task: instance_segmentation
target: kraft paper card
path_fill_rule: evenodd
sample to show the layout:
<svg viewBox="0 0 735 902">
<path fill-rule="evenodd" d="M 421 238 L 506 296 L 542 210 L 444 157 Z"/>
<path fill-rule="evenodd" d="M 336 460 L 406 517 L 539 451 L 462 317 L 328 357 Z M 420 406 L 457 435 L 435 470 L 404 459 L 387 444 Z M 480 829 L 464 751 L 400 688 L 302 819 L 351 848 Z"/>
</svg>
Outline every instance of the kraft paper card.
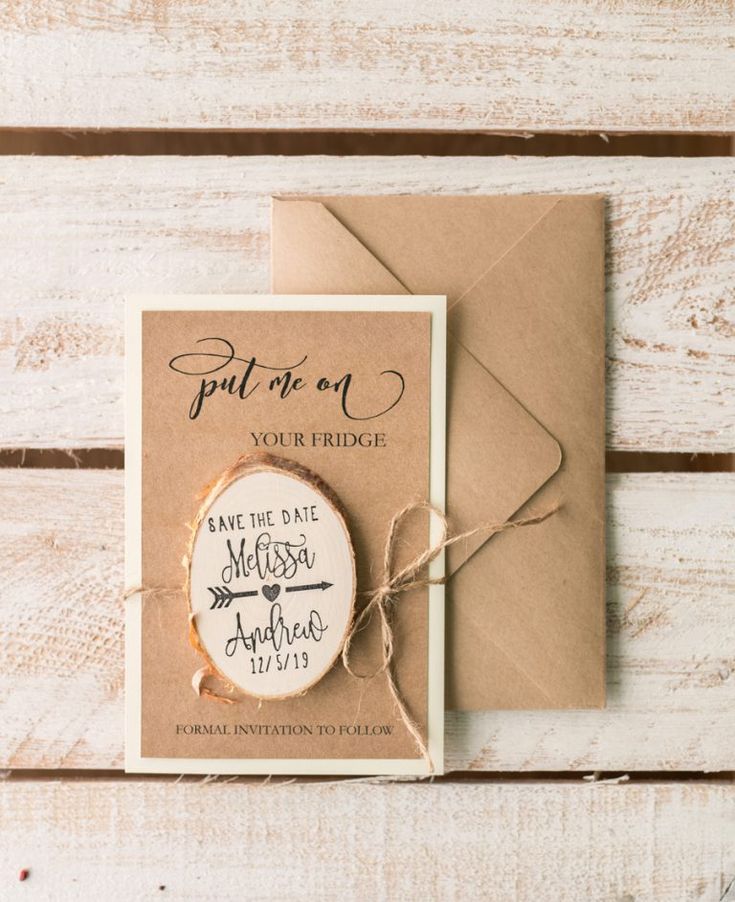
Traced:
<svg viewBox="0 0 735 902">
<path fill-rule="evenodd" d="M 389 609 L 379 588 L 438 540 L 436 518 L 413 506 L 424 501 L 445 509 L 446 298 L 402 295 L 397 297 L 326 297 L 202 296 L 129 298 L 126 305 L 127 424 L 126 433 L 126 770 L 134 772 L 293 774 L 425 774 L 442 772 L 444 692 L 444 586 L 425 582 L 445 575 L 443 555 L 436 558 L 421 580 L 393 598 Z M 383 562 L 391 519 L 407 506 L 410 510 L 397 526 L 386 571 Z M 386 657 L 385 612 L 393 651 Z"/>
<path fill-rule="evenodd" d="M 603 198 L 596 196 L 537 195 L 484 197 L 360 196 L 275 198 L 272 209 L 272 287 L 277 292 L 381 295 L 440 293 L 448 298 L 447 509 L 453 528 L 464 531 L 490 519 L 500 521 L 561 501 L 562 510 L 540 526 L 467 541 L 448 552 L 447 620 L 447 704 L 458 709 L 532 709 L 600 707 L 605 701 L 604 514 L 604 251 Z"/>
</svg>

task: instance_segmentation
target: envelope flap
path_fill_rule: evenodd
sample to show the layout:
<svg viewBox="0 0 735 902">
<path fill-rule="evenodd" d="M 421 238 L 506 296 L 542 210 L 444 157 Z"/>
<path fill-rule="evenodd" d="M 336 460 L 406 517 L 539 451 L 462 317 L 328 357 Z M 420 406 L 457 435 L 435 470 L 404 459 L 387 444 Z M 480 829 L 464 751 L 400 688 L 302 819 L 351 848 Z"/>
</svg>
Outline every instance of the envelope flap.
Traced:
<svg viewBox="0 0 735 902">
<path fill-rule="evenodd" d="M 437 215 L 449 199 L 413 197 L 377 198 L 327 198 L 323 199 L 273 198 L 272 286 L 277 293 L 328 293 L 399 294 L 408 292 L 400 268 L 393 272 L 365 243 L 387 249 L 385 236 L 388 232 L 403 252 L 401 260 L 432 260 L 439 248 L 422 250 L 421 243 L 429 234 L 424 218 L 431 212 L 436 235 L 450 236 L 462 221 L 456 211 L 437 221 Z M 559 469 L 562 451 L 554 438 L 492 374 L 489 367 L 450 336 L 448 350 L 447 512 L 456 533 L 484 524 L 503 522 L 510 517 Z M 514 245 L 557 201 L 548 197 L 522 199 L 520 206 L 497 203 L 508 198 L 484 198 L 481 213 L 492 207 L 497 217 L 507 208 L 513 212 L 511 234 L 497 230 L 505 237 L 493 245 L 493 253 L 503 256 L 503 248 Z M 454 574 L 488 539 L 482 533 L 451 548 L 447 554 L 447 573 Z M 476 198 L 459 198 L 461 211 L 471 217 L 469 234 L 476 232 L 479 223 Z M 480 260 L 472 265 L 479 275 L 488 268 L 488 248 L 483 245 Z M 378 201 L 386 217 L 374 219 L 373 201 Z M 361 233 L 359 238 L 341 221 L 345 219 Z M 402 213 L 409 217 L 402 230 L 397 227 Z M 461 268 L 463 284 L 467 288 L 468 270 Z M 449 265 L 442 254 L 438 273 Z"/>
<path fill-rule="evenodd" d="M 564 436 L 565 455 L 568 459 L 572 436 L 599 454 L 602 442 L 597 431 L 589 429 L 589 418 L 597 423 L 601 416 L 600 398 L 604 377 L 603 367 L 595 368 L 593 377 L 580 378 L 582 359 L 598 356 L 604 337 L 604 307 L 599 304 L 580 304 L 580 298 L 585 296 L 591 286 L 601 291 L 602 253 L 602 200 L 598 196 L 557 198 L 554 206 L 536 225 L 530 234 L 465 292 L 462 297 L 449 306 L 448 325 L 453 335 L 517 397 L 534 412 L 543 412 L 545 426 L 558 436 Z M 533 361 L 533 366 L 518 365 L 522 360 Z"/>
<path fill-rule="evenodd" d="M 454 532 L 469 531 L 482 524 L 502 523 L 509 518 L 556 473 L 561 463 L 561 449 L 558 443 L 451 334 L 448 341 L 448 393 L 447 486 L 448 510 Z M 479 534 L 447 550 L 447 572 L 453 575 L 487 540 L 487 535 Z"/>
<path fill-rule="evenodd" d="M 288 201 L 272 198 L 272 222 L 273 238 L 271 254 L 272 289 L 276 294 L 322 293 L 327 294 L 409 294 L 408 289 L 319 201 Z"/>
<path fill-rule="evenodd" d="M 521 240 L 556 203 L 560 195 L 490 196 L 326 196 L 318 198 L 345 228 L 414 294 L 445 294 L 451 303 Z"/>
</svg>

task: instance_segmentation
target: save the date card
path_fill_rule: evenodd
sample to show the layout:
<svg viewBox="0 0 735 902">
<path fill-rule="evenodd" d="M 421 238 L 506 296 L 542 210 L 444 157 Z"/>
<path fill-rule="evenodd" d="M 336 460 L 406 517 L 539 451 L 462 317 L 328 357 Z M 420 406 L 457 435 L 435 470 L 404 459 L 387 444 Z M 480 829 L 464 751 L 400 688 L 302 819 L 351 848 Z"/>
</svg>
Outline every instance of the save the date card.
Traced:
<svg viewBox="0 0 735 902">
<path fill-rule="evenodd" d="M 126 306 L 126 770 L 132 772 L 239 774 L 439 774 L 443 763 L 444 634 L 443 555 L 439 552 L 441 518 L 428 509 L 444 510 L 446 301 L 442 296 L 227 296 L 130 297 Z"/>
</svg>

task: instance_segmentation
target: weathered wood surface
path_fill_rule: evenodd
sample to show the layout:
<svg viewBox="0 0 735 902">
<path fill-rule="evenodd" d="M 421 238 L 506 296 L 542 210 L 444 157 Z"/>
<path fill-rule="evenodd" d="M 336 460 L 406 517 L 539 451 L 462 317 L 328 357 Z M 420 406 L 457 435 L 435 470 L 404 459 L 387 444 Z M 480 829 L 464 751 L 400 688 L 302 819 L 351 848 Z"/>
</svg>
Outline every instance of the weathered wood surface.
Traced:
<svg viewBox="0 0 735 902">
<path fill-rule="evenodd" d="M 721 0 L 682 4 L 671 0 L 588 3 L 583 0 L 482 0 L 428 0 L 421 4 L 398 4 L 391 0 L 374 0 L 369 4 L 335 0 L 314 4 L 254 0 L 239 6 L 223 0 L 143 3 L 78 0 L 74 4 L 16 0 L 0 10 L 0 126 L 85 128 L 288 129 L 371 129 L 498 131 L 727 131 L 735 128 L 735 83 L 732 62 L 732 3 Z"/>
<path fill-rule="evenodd" d="M 99 158 L 95 159 L 0 157 L 0 256 L 2 260 L 0 330 L 0 445 L 9 448 L 48 447 L 115 447 L 123 444 L 123 376 L 122 295 L 127 292 L 268 292 L 270 195 L 278 193 L 458 193 L 601 192 L 608 195 L 608 365 L 609 385 L 608 448 L 653 451 L 733 451 L 735 429 L 735 329 L 732 288 L 735 277 L 734 159 L 528 158 Z"/>
<path fill-rule="evenodd" d="M 732 616 L 735 474 L 611 475 L 608 482 L 609 564 L 609 706 L 603 711 L 449 713 L 447 719 L 447 768 L 451 770 L 526 771 L 543 770 L 726 770 L 735 767 L 735 620 Z M 123 757 L 123 512 L 122 471 L 0 470 L 0 494 L 5 512 L 0 525 L 0 605 L 4 614 L 0 635 L 0 766 L 22 768 L 121 768 Z"/>
<path fill-rule="evenodd" d="M 735 874 L 735 785 L 703 783 L 619 785 L 539 784 L 307 785 L 84 781 L 8 782 L 0 787 L 0 890 L 3 899 L 169 899 L 226 900 L 259 899 L 386 900 L 465 899 L 601 902 L 610 900 L 719 902 Z M 28 869 L 27 881 L 18 882 L 20 868 Z"/>
</svg>

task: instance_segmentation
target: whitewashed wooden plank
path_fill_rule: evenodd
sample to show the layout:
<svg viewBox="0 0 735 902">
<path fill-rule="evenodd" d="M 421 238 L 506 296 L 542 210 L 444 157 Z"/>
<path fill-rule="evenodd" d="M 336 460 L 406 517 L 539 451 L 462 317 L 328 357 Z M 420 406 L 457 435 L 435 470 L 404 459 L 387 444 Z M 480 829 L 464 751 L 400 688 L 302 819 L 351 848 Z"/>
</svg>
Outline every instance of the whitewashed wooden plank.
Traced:
<svg viewBox="0 0 735 902">
<path fill-rule="evenodd" d="M 0 742 L 1 762 L 27 767 L 95 767 L 121 766 L 124 668 L 123 617 L 123 471 L 30 471 L 0 469 L 0 491 L 4 512 L 0 550 L 0 570 L 4 577 L 0 593 L 1 627 Z"/>
<path fill-rule="evenodd" d="M 735 727 L 735 638 L 733 557 L 735 474 L 629 474 L 608 477 L 609 517 L 609 705 L 601 711 L 449 713 L 447 720 L 447 765 L 450 770 L 524 771 L 545 770 L 732 770 Z M 121 471 L 0 470 L 0 494 L 5 512 L 0 528 L 0 601 L 4 615 L 0 632 L 0 766 L 23 768 L 119 768 L 122 764 L 123 605 L 122 600 L 122 475 Z"/>
<path fill-rule="evenodd" d="M 123 444 L 122 295 L 127 292 L 268 292 L 270 195 L 280 193 L 456 193 L 601 192 L 609 196 L 608 291 L 608 446 L 612 449 L 658 451 L 732 451 L 735 444 L 735 325 L 733 313 L 735 202 L 732 195 L 735 159 L 533 158 L 106 158 L 91 159 L 0 157 L 0 447 L 114 447 Z"/>
<path fill-rule="evenodd" d="M 0 883 L 3 899 L 122 899 L 163 898 L 207 900 L 277 899 L 332 900 L 553 900 L 583 902 L 610 900 L 719 902 L 735 872 L 735 785 L 703 783 L 622 785 L 457 783 L 373 785 L 338 784 L 268 785 L 147 781 L 142 783 L 101 781 L 8 782 L 0 787 Z M 27 880 L 18 882 L 20 868 L 28 869 Z"/>
<path fill-rule="evenodd" d="M 735 126 L 731 4 L 714 0 L 692 4 L 635 0 L 590 4 L 582 0 L 462 0 L 396 4 L 393 0 L 374 0 L 369 4 L 338 0 L 306 5 L 295 0 L 278 4 L 255 0 L 241 6 L 221 0 L 142 4 L 119 0 L 100 5 L 92 0 L 71 3 L 14 0 L 0 12 L 0 58 L 4 77 L 0 83 L 0 126 L 80 128 L 290 129 L 373 129 L 496 131 L 643 131 L 726 132 Z"/>
</svg>

